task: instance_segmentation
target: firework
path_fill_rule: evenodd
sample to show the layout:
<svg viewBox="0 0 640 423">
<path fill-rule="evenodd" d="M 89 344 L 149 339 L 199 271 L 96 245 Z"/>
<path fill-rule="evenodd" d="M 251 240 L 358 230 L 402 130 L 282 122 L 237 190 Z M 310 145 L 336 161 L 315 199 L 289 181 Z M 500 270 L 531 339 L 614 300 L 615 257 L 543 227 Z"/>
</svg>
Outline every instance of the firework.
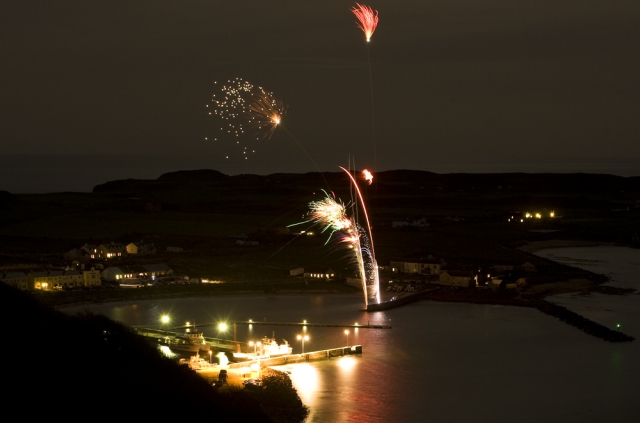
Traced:
<svg viewBox="0 0 640 423">
<path fill-rule="evenodd" d="M 272 93 L 265 91 L 262 87 L 258 87 L 251 94 L 252 98 L 248 104 L 246 113 L 249 115 L 249 126 L 255 128 L 262 133 L 262 138 L 270 139 L 273 133 L 282 120 L 286 112 L 286 107 L 281 100 L 276 99 Z"/>
<path fill-rule="evenodd" d="M 357 26 L 364 32 L 367 42 L 369 42 L 377 26 L 378 22 L 378 11 L 374 11 L 371 7 L 357 3 L 355 8 L 354 6 L 351 10 L 358 19 Z"/>
<path fill-rule="evenodd" d="M 323 232 L 330 232 L 325 245 L 331 240 L 334 234 L 339 234 L 340 241 L 349 246 L 354 255 L 362 281 L 365 304 L 366 307 L 370 298 L 380 303 L 378 268 L 375 256 L 371 228 L 368 215 L 361 192 L 354 177 L 345 168 L 341 167 L 349 177 L 358 195 L 366 223 L 365 228 L 358 223 L 357 211 L 353 216 L 348 216 L 348 209 L 355 210 L 357 207 L 350 207 L 337 199 L 333 193 L 330 195 L 323 190 L 325 197 L 321 200 L 309 202 L 309 219 L 289 226 L 289 227 L 308 223 L 321 226 Z"/>
<path fill-rule="evenodd" d="M 363 275 L 363 283 L 366 289 L 365 296 L 374 299 L 379 303 L 380 302 L 379 289 L 379 279 L 377 262 L 376 261 L 371 227 L 368 214 L 362 193 L 358 185 L 356 180 L 348 170 L 341 166 L 339 167 L 348 175 L 357 194 L 365 217 L 367 231 L 361 231 L 361 238 L 366 242 L 362 242 L 361 250 L 369 260 L 363 260 L 363 267 L 365 271 Z"/>
<path fill-rule="evenodd" d="M 216 118 L 217 126 L 216 130 L 217 134 L 212 141 L 223 141 L 234 145 L 241 150 L 246 160 L 248 153 L 255 153 L 255 147 L 260 141 L 269 140 L 282 120 L 286 113 L 286 106 L 270 92 L 262 87 L 253 84 L 240 78 L 236 78 L 223 84 L 213 83 L 220 89 L 212 97 L 210 103 L 206 105 L 209 115 Z"/>
<path fill-rule="evenodd" d="M 367 181 L 369 185 L 371 185 L 373 181 L 373 176 L 371 172 L 369 170 L 365 169 L 362 172 L 362 174 L 363 178 Z"/>
<path fill-rule="evenodd" d="M 332 230 L 325 244 L 328 243 L 332 236 L 335 232 L 342 231 L 351 235 L 354 227 L 352 220 L 346 215 L 346 207 L 343 203 L 336 200 L 335 195 L 329 195 L 323 190 L 325 194 L 325 199 L 318 201 L 314 201 L 309 204 L 311 221 L 323 226 L 323 232 L 327 230 Z"/>
<path fill-rule="evenodd" d="M 352 13 L 357 17 L 357 26 L 364 32 L 367 43 L 367 58 L 369 70 L 370 89 L 371 101 L 371 118 L 372 128 L 373 154 L 374 170 L 377 170 L 377 152 L 376 141 L 375 118 L 374 92 L 373 89 L 373 78 L 369 48 L 369 43 L 372 36 L 377 27 L 378 21 L 378 11 L 375 11 L 369 6 L 356 3 L 356 6 L 351 9 Z"/>
</svg>

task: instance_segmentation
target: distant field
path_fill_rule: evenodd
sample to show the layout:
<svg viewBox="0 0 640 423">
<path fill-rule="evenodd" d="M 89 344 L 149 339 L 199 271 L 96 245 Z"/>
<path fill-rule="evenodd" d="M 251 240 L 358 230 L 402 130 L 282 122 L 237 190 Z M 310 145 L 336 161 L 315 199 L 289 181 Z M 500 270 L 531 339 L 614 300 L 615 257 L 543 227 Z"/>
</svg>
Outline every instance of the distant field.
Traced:
<svg viewBox="0 0 640 423">
<path fill-rule="evenodd" d="M 15 236 L 85 239 L 98 239 L 113 238 L 132 233 L 177 235 L 215 237 L 238 235 L 255 231 L 271 220 L 260 216 L 246 216 L 194 213 L 164 212 L 160 213 L 103 213 L 71 214 L 44 216 L 31 220 L 0 228 L 0 235 Z"/>
</svg>

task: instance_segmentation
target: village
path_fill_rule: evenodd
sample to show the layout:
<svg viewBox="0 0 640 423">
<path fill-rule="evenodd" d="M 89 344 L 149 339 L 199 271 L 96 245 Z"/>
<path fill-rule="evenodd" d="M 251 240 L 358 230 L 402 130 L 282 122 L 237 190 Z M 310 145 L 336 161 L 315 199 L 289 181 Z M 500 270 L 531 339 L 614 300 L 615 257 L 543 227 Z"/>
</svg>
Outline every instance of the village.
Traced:
<svg viewBox="0 0 640 423">
<path fill-rule="evenodd" d="M 167 263 L 151 260 L 159 252 L 154 244 L 137 241 L 126 244 L 118 242 L 109 242 L 98 245 L 86 244 L 66 252 L 62 256 L 65 265 L 42 267 L 28 266 L 28 268 L 5 269 L 0 272 L 0 281 L 22 290 L 39 290 L 43 291 L 98 287 L 104 285 L 113 287 L 132 288 L 161 284 L 212 283 L 209 278 L 191 278 L 187 275 L 177 275 Z M 415 292 L 421 290 L 426 284 L 462 288 L 514 289 L 526 286 L 528 277 L 537 270 L 534 264 L 526 261 L 520 265 L 497 264 L 490 268 L 447 265 L 445 260 L 429 256 L 420 260 L 395 260 L 384 266 L 379 266 L 379 270 L 382 290 L 398 292 Z M 289 271 L 289 277 L 306 283 L 316 280 L 339 283 L 360 287 L 362 282 L 360 278 L 339 276 L 332 268 L 296 267 Z M 166 247 L 167 252 L 178 253 L 183 252 L 183 247 Z M 116 262 L 128 258 L 125 265 Z"/>
</svg>

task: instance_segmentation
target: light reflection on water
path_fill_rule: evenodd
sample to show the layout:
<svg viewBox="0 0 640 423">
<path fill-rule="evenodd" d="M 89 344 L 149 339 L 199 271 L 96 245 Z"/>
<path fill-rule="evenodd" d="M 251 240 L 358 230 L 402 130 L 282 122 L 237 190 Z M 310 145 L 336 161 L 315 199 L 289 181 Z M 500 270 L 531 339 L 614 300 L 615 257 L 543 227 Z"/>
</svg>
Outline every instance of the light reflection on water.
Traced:
<svg viewBox="0 0 640 423">
<path fill-rule="evenodd" d="M 135 304 L 105 304 L 68 308 L 69 313 L 87 308 L 128 324 L 157 325 L 157 315 L 170 310 L 174 324 L 195 319 L 206 336 L 215 336 L 215 325 L 219 318 L 242 321 L 280 321 L 330 323 L 391 324 L 391 330 L 360 329 L 350 334 L 349 345 L 363 345 L 363 355 L 286 366 L 303 402 L 312 409 L 307 423 L 324 422 L 511 422 L 561 421 L 565 422 L 636 421 L 635 395 L 640 389 L 640 341 L 629 343 L 608 343 L 584 333 L 534 309 L 516 307 L 420 302 L 389 311 L 366 314 L 358 311 L 362 299 L 356 295 L 237 297 L 197 298 L 139 302 Z M 620 316 L 640 322 L 639 296 L 599 296 L 568 298 L 568 306 L 588 300 L 595 316 Z M 297 354 L 302 347 L 296 336 L 302 327 L 253 325 L 236 327 L 237 340 L 255 340 L 275 333 L 277 340 L 287 339 Z M 304 344 L 307 351 L 346 346 L 344 328 L 307 327 L 310 340 Z M 640 339 L 640 324 L 629 324 L 630 335 Z M 604 303 L 610 311 L 605 313 L 593 308 Z"/>
</svg>

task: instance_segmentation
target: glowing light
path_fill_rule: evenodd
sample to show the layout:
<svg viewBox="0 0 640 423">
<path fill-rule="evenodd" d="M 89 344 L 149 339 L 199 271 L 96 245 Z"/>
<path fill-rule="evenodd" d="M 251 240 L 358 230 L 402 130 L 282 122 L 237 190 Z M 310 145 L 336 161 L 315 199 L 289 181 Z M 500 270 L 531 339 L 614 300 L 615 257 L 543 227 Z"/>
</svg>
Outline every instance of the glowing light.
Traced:
<svg viewBox="0 0 640 423">
<path fill-rule="evenodd" d="M 356 359 L 352 357 L 341 357 L 338 361 L 338 365 L 341 369 L 346 371 L 351 370 L 355 367 L 356 363 Z"/>
<path fill-rule="evenodd" d="M 228 325 L 225 323 L 220 323 L 218 326 L 219 331 L 223 332 L 227 330 L 228 329 Z"/>
<path fill-rule="evenodd" d="M 176 354 L 172 352 L 168 346 L 164 345 L 161 345 L 159 349 L 164 356 L 168 358 L 173 358 L 177 355 Z"/>
<path fill-rule="evenodd" d="M 378 22 L 378 11 L 374 11 L 371 7 L 357 3 L 351 10 L 354 14 L 358 20 L 357 24 L 360 29 L 364 32 L 367 42 L 369 42 L 377 26 Z"/>
<path fill-rule="evenodd" d="M 166 324 L 170 322 L 170 317 L 167 315 L 163 315 L 161 318 L 161 322 L 162 324 Z"/>
<path fill-rule="evenodd" d="M 362 174 L 364 178 L 368 183 L 370 185 L 372 184 L 373 180 L 373 176 L 371 172 L 369 170 L 365 169 L 362 172 Z"/>
<path fill-rule="evenodd" d="M 302 343 L 302 354 L 304 354 L 304 343 L 309 340 L 309 335 L 297 335 L 297 340 L 301 341 Z"/>
<path fill-rule="evenodd" d="M 227 366 L 229 362 L 229 360 L 225 353 L 221 352 L 220 352 L 216 354 L 217 359 L 218 358 L 220 366 Z"/>
</svg>

